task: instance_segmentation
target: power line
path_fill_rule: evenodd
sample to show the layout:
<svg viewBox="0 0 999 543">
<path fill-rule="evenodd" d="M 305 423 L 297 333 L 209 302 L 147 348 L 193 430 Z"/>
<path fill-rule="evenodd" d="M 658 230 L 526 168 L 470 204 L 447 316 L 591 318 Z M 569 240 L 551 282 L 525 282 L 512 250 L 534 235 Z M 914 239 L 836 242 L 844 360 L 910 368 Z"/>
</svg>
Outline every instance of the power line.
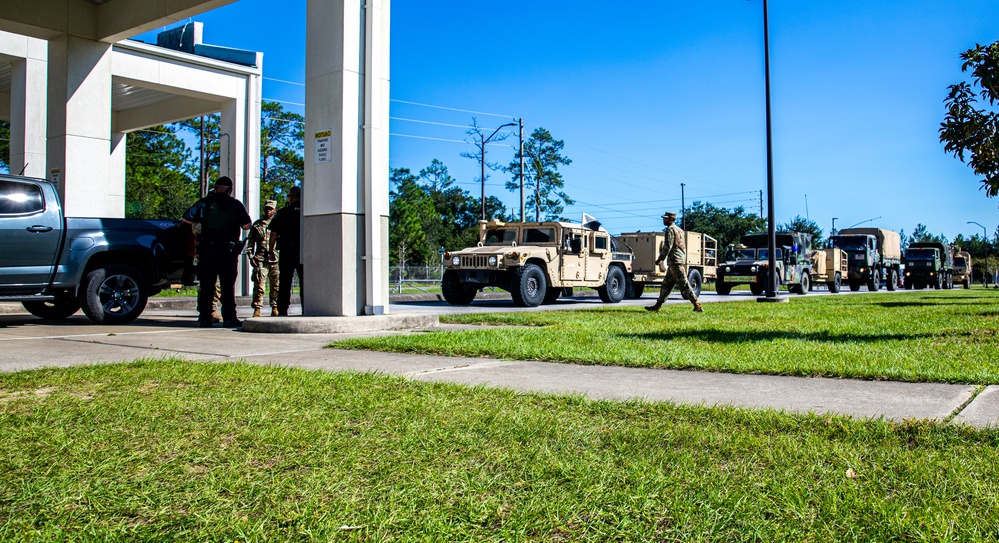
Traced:
<svg viewBox="0 0 999 543">
<path fill-rule="evenodd" d="M 265 80 L 267 80 L 294 85 L 304 87 L 306 86 L 305 83 L 284 80 L 263 76 L 261 77 Z"/>
<path fill-rule="evenodd" d="M 509 118 L 517 118 L 516 116 L 474 111 L 449 107 L 414 102 L 395 99 L 390 99 L 391 102 L 401 103 L 411 105 L 445 110 L 482 115 L 486 115 Z"/>
</svg>

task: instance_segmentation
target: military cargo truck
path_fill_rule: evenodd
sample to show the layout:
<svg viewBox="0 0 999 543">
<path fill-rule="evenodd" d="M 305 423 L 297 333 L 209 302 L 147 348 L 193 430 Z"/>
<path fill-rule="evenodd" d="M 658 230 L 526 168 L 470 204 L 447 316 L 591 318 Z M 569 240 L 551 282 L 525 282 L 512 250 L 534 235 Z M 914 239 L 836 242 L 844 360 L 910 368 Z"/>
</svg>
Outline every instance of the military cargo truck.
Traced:
<svg viewBox="0 0 999 543">
<path fill-rule="evenodd" d="M 921 289 L 928 286 L 937 289 L 952 289 L 954 265 L 953 258 L 949 245 L 938 242 L 917 242 L 910 244 L 905 254 L 905 272 L 904 285 L 906 289 Z"/>
<path fill-rule="evenodd" d="M 631 273 L 633 254 L 618 250 L 609 233 L 600 226 L 592 227 L 566 222 L 505 223 L 494 219 L 479 222 L 479 240 L 477 246 L 443 254 L 445 269 L 442 280 L 442 295 L 451 305 L 468 305 L 482 288 L 491 286 L 509 291 L 517 305 L 526 307 L 555 302 L 565 289 L 584 287 L 596 289 L 602 301 L 614 304 L 624 299 L 627 279 Z"/>
<path fill-rule="evenodd" d="M 626 296 L 630 298 L 640 298 L 646 286 L 659 287 L 665 279 L 665 271 L 659 269 L 655 263 L 661 245 L 665 238 L 665 232 L 653 232 L 645 233 L 638 232 L 622 234 L 616 237 L 619 243 L 631 249 L 634 259 Z M 716 239 L 701 233 L 693 232 L 685 232 L 687 276 L 692 289 L 699 297 L 704 280 L 713 280 L 717 277 L 718 248 Z"/>
<path fill-rule="evenodd" d="M 723 295 L 729 294 L 734 286 L 748 283 L 752 292 L 759 297 L 765 290 L 768 278 L 769 262 L 768 233 L 742 235 L 739 245 L 730 246 L 723 263 L 717 268 L 716 293 Z M 793 232 L 781 232 L 776 234 L 776 272 L 779 285 L 785 285 L 790 292 L 804 295 L 811 290 L 812 263 L 809 257 L 811 253 L 811 238 L 809 234 Z"/>
<path fill-rule="evenodd" d="M 848 273 L 848 254 L 841 249 L 834 247 L 813 251 L 811 257 L 813 274 L 811 278 L 814 284 L 825 283 L 831 294 L 840 292 L 843 279 Z"/>
<path fill-rule="evenodd" d="M 959 248 L 955 248 L 954 261 L 953 282 L 962 285 L 966 289 L 970 288 L 972 280 L 972 261 L 970 253 Z"/>
<path fill-rule="evenodd" d="M 890 291 L 895 290 L 901 275 L 901 250 L 900 235 L 896 232 L 879 228 L 851 228 L 841 230 L 830 239 L 833 246 L 845 250 L 849 257 L 849 270 L 847 278 L 851 291 L 858 291 L 865 283 L 870 291 L 879 291 L 882 280 Z"/>
</svg>

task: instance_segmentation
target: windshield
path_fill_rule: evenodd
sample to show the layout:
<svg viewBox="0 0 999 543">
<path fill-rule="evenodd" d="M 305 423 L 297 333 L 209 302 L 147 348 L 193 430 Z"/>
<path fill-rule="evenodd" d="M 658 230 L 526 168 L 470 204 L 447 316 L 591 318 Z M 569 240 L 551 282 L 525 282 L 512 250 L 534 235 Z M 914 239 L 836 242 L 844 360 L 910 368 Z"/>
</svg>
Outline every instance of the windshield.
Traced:
<svg viewBox="0 0 999 543">
<path fill-rule="evenodd" d="M 486 235 L 485 244 L 490 245 L 508 245 L 516 241 L 517 237 L 517 229 L 504 229 L 502 230 L 489 230 Z"/>
<path fill-rule="evenodd" d="M 739 249 L 729 248 L 726 253 L 725 258 L 730 261 L 735 260 L 755 260 L 756 256 L 756 250 L 747 248 L 745 249 Z"/>
<path fill-rule="evenodd" d="M 963 257 L 956 257 L 954 261 L 954 265 L 958 267 L 966 267 L 967 265 L 966 259 Z"/>
<path fill-rule="evenodd" d="M 867 247 L 867 241 L 865 237 L 845 237 L 835 236 L 831 238 L 833 246 L 848 251 L 864 251 Z"/>
<path fill-rule="evenodd" d="M 932 249 L 917 249 L 909 249 L 906 254 L 906 258 L 911 261 L 930 261 L 935 259 L 936 251 Z"/>
<path fill-rule="evenodd" d="M 769 260 L 769 249 L 759 249 L 759 260 Z M 776 251 L 776 260 L 782 260 L 782 249 L 778 248 Z"/>
</svg>

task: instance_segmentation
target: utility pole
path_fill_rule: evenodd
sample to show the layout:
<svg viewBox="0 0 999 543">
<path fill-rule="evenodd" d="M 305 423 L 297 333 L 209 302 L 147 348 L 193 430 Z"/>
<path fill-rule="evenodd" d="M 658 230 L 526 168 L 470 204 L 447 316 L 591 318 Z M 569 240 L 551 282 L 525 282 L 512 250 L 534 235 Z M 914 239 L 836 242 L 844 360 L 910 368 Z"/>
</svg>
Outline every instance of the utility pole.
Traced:
<svg viewBox="0 0 999 543">
<path fill-rule="evenodd" d="M 762 219 L 764 217 L 763 210 L 763 192 L 761 189 L 759 192 L 759 215 Z"/>
<path fill-rule="evenodd" d="M 778 296 L 778 279 L 776 271 L 776 237 L 774 217 L 774 193 L 773 158 L 771 110 L 770 65 L 768 15 L 767 0 L 763 0 L 764 37 L 765 53 L 764 58 L 765 64 L 766 134 L 767 164 L 768 220 L 768 279 L 766 287 L 766 296 L 757 298 L 758 302 L 780 302 L 788 300 Z"/>
<path fill-rule="evenodd" d="M 485 174 L 486 156 L 485 145 L 503 128 L 509 126 L 515 126 L 515 123 L 507 123 L 495 129 L 489 137 L 483 137 L 482 132 L 479 133 L 480 137 L 481 181 L 481 214 L 482 220 L 486 220 L 485 197 Z"/>
<path fill-rule="evenodd" d="M 523 118 L 518 118 L 519 130 L 519 156 L 520 178 L 520 221 L 524 223 L 525 217 L 525 179 L 524 175 L 525 171 L 524 148 L 524 137 Z"/>
<path fill-rule="evenodd" d="M 686 219 L 685 208 L 685 195 L 684 193 L 685 183 L 681 183 L 681 216 L 682 214 L 681 223 L 681 229 L 686 230 L 685 217 Z"/>
</svg>

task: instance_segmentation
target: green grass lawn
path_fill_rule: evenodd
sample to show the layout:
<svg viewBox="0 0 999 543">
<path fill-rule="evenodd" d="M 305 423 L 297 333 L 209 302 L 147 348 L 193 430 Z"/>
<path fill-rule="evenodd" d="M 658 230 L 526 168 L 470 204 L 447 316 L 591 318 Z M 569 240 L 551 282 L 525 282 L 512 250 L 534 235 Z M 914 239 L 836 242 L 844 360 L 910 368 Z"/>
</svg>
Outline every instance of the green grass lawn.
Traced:
<svg viewBox="0 0 999 543">
<path fill-rule="evenodd" d="M 0 374 L 0 541 L 441 541 L 888 541 L 995 540 L 999 533 L 999 430 L 979 431 L 945 424 L 888 422 L 634 402 L 611 402 L 424 383 L 373 374 L 331 373 L 246 365 L 154 361 Z"/>
<path fill-rule="evenodd" d="M 447 355 L 660 368 L 693 369 L 730 372 L 980 384 L 999 384 L 999 292 L 981 289 L 822 297 L 792 296 L 789 304 L 766 304 L 747 302 L 705 304 L 706 313 L 694 314 L 688 304 L 665 306 L 660 314 L 648 313 L 643 308 L 610 306 L 589 310 L 450 315 L 441 315 L 441 322 L 485 325 L 481 329 L 465 331 L 435 331 L 425 334 L 343 340 L 331 345 L 336 348 L 384 350 Z"/>
</svg>

